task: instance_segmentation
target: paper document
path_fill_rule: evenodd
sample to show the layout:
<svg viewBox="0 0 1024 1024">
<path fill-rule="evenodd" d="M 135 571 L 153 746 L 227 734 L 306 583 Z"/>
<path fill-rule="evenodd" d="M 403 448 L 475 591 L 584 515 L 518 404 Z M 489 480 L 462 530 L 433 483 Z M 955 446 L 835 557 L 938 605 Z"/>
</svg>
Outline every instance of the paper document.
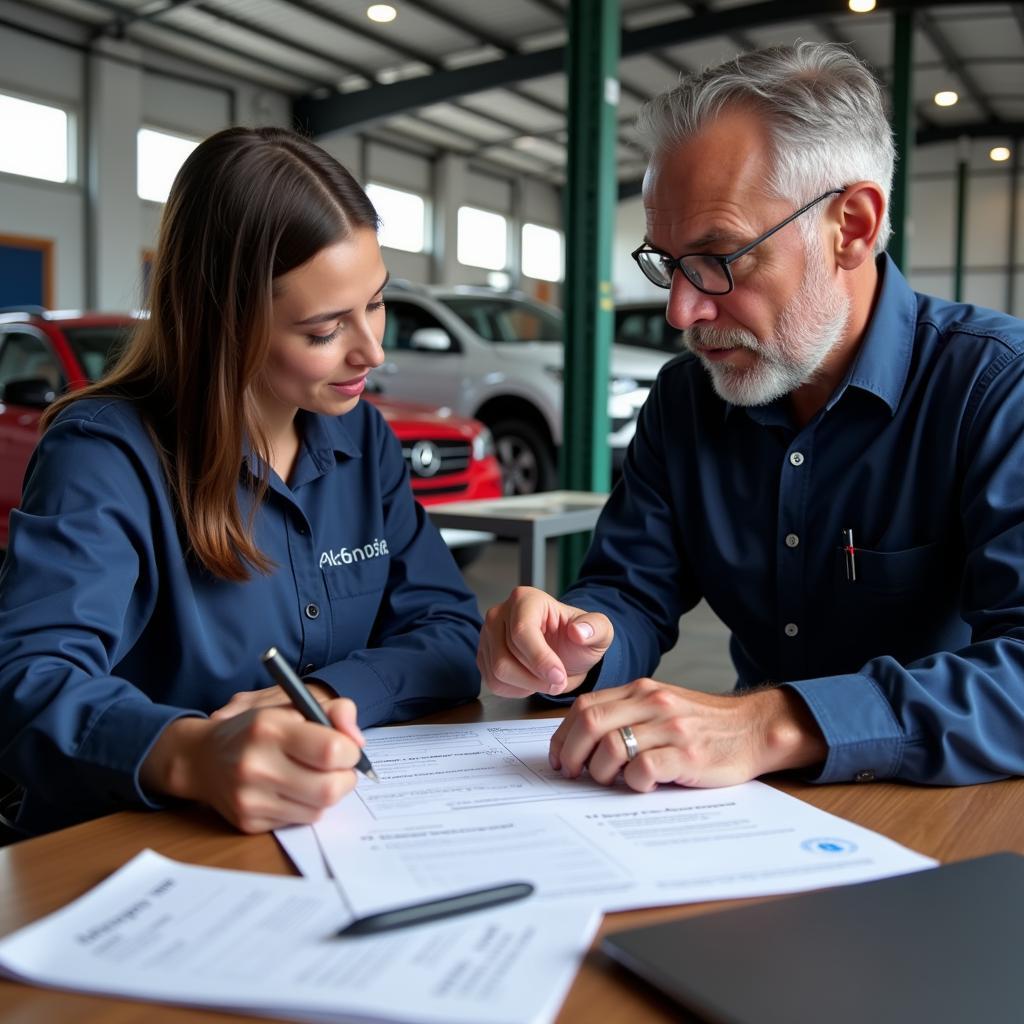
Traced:
<svg viewBox="0 0 1024 1024">
<path fill-rule="evenodd" d="M 273 834 L 298 872 L 309 880 L 322 881 L 330 879 L 332 876 L 318 842 L 316 835 L 311 826 L 297 825 L 277 829 Z"/>
<path fill-rule="evenodd" d="M 382 780 L 378 785 L 360 780 L 355 791 L 326 813 L 314 828 L 329 867 L 358 915 L 452 891 L 519 879 L 534 883 L 541 899 L 587 900 L 602 911 L 789 892 L 863 881 L 930 867 L 937 863 L 877 834 L 757 782 L 715 790 L 662 786 L 650 794 L 634 793 L 621 782 L 609 789 L 587 779 L 565 780 L 548 765 L 548 744 L 558 720 L 371 729 L 367 731 L 367 752 Z"/>
<path fill-rule="evenodd" d="M 539 1024 L 554 1018 L 597 927 L 598 914 L 579 903 L 548 916 L 534 899 L 445 921 L 359 938 L 333 937 L 349 918 L 332 883 L 181 864 L 146 850 L 79 900 L 0 941 L 0 971 L 15 979 L 74 990 L 311 1021 L 365 1019 L 448 1024 Z"/>
</svg>

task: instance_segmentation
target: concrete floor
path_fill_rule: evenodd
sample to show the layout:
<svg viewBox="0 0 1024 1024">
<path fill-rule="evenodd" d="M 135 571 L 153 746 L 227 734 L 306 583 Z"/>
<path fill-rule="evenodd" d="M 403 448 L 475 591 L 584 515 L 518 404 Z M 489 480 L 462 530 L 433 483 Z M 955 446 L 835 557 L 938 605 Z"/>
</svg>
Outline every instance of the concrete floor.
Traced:
<svg viewBox="0 0 1024 1024">
<path fill-rule="evenodd" d="M 728 631 L 704 602 L 682 619 L 679 640 L 676 646 L 664 655 L 654 678 L 707 692 L 720 692 L 731 690 L 735 681 L 735 674 L 728 655 Z M 505 599 L 518 581 L 518 556 L 516 542 L 499 540 L 488 546 L 480 557 L 463 571 L 470 588 L 476 593 L 482 612 Z M 550 542 L 548 548 L 548 586 L 553 589 L 557 584 L 556 542 Z"/>
</svg>

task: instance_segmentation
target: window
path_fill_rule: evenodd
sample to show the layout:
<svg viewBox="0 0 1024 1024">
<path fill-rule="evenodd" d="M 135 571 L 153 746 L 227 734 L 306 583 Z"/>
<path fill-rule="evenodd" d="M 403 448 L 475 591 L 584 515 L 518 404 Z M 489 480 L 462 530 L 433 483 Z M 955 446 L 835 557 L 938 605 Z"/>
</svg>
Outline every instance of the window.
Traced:
<svg viewBox="0 0 1024 1024">
<path fill-rule="evenodd" d="M 499 214 L 471 207 L 459 207 L 457 218 L 457 260 L 464 265 L 493 270 L 505 269 L 507 261 L 507 219 Z"/>
<path fill-rule="evenodd" d="M 385 351 L 410 351 L 414 348 L 411 343 L 412 334 L 422 328 L 444 329 L 442 324 L 428 311 L 415 304 L 389 299 L 386 304 L 386 323 L 382 346 Z M 458 351 L 453 338 L 453 345 L 450 351 Z"/>
<path fill-rule="evenodd" d="M 161 203 L 166 202 L 173 181 L 182 164 L 198 144 L 200 140 L 143 128 L 137 132 L 137 192 L 140 198 Z"/>
<path fill-rule="evenodd" d="M 522 226 L 521 241 L 521 267 L 523 275 L 531 278 L 553 282 L 561 281 L 563 274 L 563 249 L 561 233 L 554 229 L 531 223 L 527 223 Z"/>
<path fill-rule="evenodd" d="M 0 390 L 10 382 L 15 380 L 42 379 L 54 390 L 60 390 L 65 383 L 59 362 L 46 343 L 33 334 L 17 332 L 8 334 L 0 354 Z"/>
<path fill-rule="evenodd" d="M 56 182 L 67 182 L 75 179 L 70 164 L 71 160 L 70 133 L 72 123 L 67 112 L 60 108 L 0 93 L 0 171 Z"/>
<path fill-rule="evenodd" d="M 420 253 L 426 251 L 426 204 L 421 196 L 405 191 L 371 183 L 366 186 L 366 191 L 380 218 L 379 236 L 380 245 L 409 252 Z"/>
<path fill-rule="evenodd" d="M 562 337 L 562 323 L 558 312 L 524 300 L 481 297 L 444 298 L 443 303 L 478 334 L 490 342 L 560 341 Z"/>
</svg>

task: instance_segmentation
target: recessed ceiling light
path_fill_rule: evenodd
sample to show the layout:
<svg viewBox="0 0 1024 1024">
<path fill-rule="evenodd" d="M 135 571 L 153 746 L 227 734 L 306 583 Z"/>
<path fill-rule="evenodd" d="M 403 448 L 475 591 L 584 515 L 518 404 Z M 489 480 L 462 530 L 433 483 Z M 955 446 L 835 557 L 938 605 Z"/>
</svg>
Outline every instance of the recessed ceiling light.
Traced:
<svg viewBox="0 0 1024 1024">
<path fill-rule="evenodd" d="M 397 11 L 395 7 L 389 4 L 372 4 L 367 8 L 366 13 L 367 17 L 372 21 L 379 23 L 387 23 L 393 21 L 397 16 Z"/>
<path fill-rule="evenodd" d="M 959 97 L 956 91 L 949 90 L 938 91 L 934 96 L 934 103 L 941 107 L 949 107 L 955 105 L 958 101 Z"/>
<path fill-rule="evenodd" d="M 848 0 L 848 5 L 850 10 L 855 13 L 867 13 L 875 9 L 876 4 L 876 0 Z"/>
<path fill-rule="evenodd" d="M 1009 148 L 1004 146 L 995 146 L 989 152 L 990 159 L 996 162 L 1003 162 L 1008 160 L 1011 156 L 1011 152 Z"/>
</svg>

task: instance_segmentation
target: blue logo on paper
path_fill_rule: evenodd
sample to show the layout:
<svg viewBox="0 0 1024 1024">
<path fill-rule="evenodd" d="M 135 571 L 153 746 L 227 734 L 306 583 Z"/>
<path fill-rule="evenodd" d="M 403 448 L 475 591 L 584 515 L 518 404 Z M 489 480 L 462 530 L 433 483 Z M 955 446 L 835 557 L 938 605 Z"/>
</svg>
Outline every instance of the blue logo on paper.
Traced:
<svg viewBox="0 0 1024 1024">
<path fill-rule="evenodd" d="M 856 844 L 848 840 L 829 837 L 820 837 L 805 840 L 801 843 L 801 847 L 809 852 L 830 855 L 847 854 L 855 852 L 857 848 Z"/>
</svg>

